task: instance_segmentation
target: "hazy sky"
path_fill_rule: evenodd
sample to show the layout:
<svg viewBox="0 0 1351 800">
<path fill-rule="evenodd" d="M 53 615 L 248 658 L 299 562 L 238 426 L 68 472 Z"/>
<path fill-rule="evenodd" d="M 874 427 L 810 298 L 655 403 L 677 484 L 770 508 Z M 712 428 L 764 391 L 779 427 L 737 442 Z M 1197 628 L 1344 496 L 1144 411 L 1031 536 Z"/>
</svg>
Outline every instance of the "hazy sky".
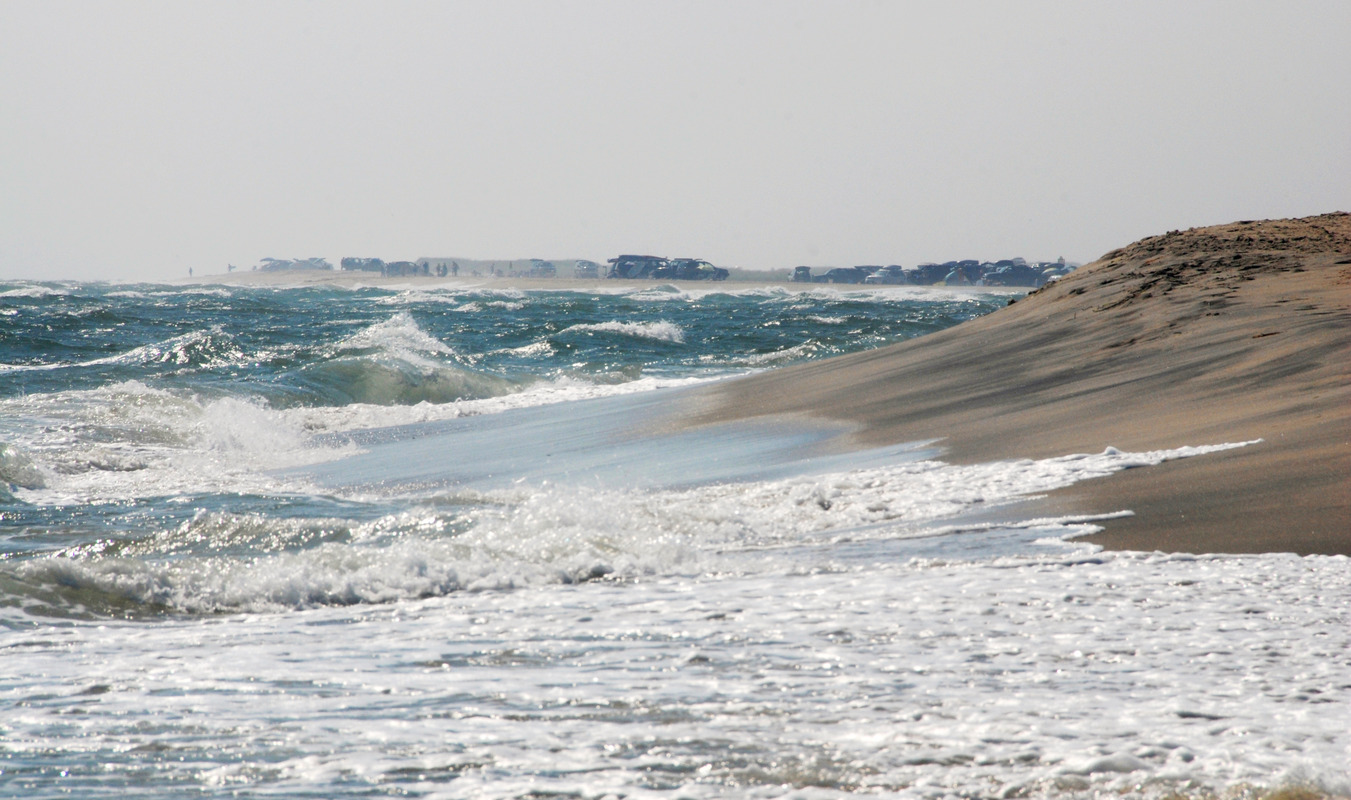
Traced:
<svg viewBox="0 0 1351 800">
<path fill-rule="evenodd" d="M 623 252 L 686 255 L 753 269 L 1021 256 L 1086 261 L 1143 236 L 1196 225 L 1351 209 L 1351 2 L 728 2 L 185 2 L 0 0 L 0 276 L 169 280 L 253 265 L 262 257 L 608 258 Z"/>
</svg>

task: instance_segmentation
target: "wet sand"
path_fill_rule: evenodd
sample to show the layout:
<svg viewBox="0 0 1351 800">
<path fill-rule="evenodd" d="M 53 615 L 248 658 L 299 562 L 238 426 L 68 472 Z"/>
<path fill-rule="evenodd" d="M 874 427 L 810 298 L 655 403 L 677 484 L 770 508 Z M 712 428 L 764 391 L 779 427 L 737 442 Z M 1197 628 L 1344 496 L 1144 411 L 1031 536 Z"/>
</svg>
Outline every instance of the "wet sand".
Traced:
<svg viewBox="0 0 1351 800">
<path fill-rule="evenodd" d="M 1133 451 L 1262 439 L 1261 444 L 1085 482 L 1034 502 L 1039 513 L 1090 514 L 1129 510 L 1135 515 L 1110 521 L 1091 540 L 1108 548 L 1229 553 L 1278 551 L 1351 554 L 1351 215 L 1333 214 L 1296 220 L 1243 222 L 1153 236 L 1114 252 L 998 312 L 945 331 L 886 348 L 793 367 L 717 385 L 702 393 L 694 424 L 776 415 L 805 415 L 852 424 L 856 444 L 872 446 L 938 438 L 948 461 L 963 463 L 1010 458 L 1040 458 L 1114 447 Z"/>
</svg>

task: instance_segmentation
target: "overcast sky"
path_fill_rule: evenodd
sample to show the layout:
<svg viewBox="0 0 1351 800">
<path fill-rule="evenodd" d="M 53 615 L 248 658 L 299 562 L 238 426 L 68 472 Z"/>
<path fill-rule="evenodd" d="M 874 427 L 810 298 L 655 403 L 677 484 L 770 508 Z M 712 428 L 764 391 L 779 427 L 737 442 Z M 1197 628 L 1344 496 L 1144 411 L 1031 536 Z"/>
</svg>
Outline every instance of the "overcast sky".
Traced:
<svg viewBox="0 0 1351 800">
<path fill-rule="evenodd" d="M 1143 236 L 1198 225 L 1351 209 L 1351 2 L 1134 2 L 1128 3 L 686 2 L 79 2 L 0 0 L 0 277 L 172 280 L 274 257 L 608 258 L 626 251 L 688 256 L 754 269 L 1011 257 L 1086 261 Z"/>
</svg>

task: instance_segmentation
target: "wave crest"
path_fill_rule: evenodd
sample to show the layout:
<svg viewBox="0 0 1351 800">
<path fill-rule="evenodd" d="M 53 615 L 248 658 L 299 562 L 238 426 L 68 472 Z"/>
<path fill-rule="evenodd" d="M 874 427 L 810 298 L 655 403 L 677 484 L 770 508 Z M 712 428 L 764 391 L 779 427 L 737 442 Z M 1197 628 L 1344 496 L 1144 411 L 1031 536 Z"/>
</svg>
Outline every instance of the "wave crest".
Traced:
<svg viewBox="0 0 1351 800">
<path fill-rule="evenodd" d="M 29 489 L 40 489 L 46 485 L 46 481 L 40 470 L 36 467 L 27 453 L 11 445 L 0 442 L 0 491 L 6 491 L 10 486 Z"/>
<path fill-rule="evenodd" d="M 643 323 L 610 321 L 599 323 L 588 323 L 573 325 L 561 331 L 560 335 L 571 333 L 603 333 L 620 335 L 643 339 L 649 339 L 680 344 L 685 342 L 684 331 L 677 324 L 664 320 Z"/>
<path fill-rule="evenodd" d="M 208 330 L 191 332 L 156 344 L 143 346 L 113 359 L 110 363 L 157 363 L 199 367 L 214 367 L 238 363 L 246 357 L 231 335 L 217 325 Z"/>
<path fill-rule="evenodd" d="M 404 406 L 422 403 L 443 404 L 461 400 L 491 398 L 519 391 L 521 382 L 476 371 L 454 362 L 454 349 L 423 330 L 408 312 L 400 312 L 387 320 L 370 325 L 329 348 L 323 360 L 299 369 L 299 382 L 321 405 L 338 406 L 361 404 L 384 406 Z"/>
<path fill-rule="evenodd" d="M 334 347 L 334 352 L 342 354 L 379 352 L 405 355 L 416 354 L 453 355 L 454 351 L 447 345 L 424 331 L 407 311 L 396 314 L 388 320 L 373 324 L 344 339 Z"/>
<path fill-rule="evenodd" d="M 390 358 L 343 358 L 307 367 L 302 372 L 305 381 L 317 394 L 321 401 L 331 405 L 344 406 L 355 403 L 384 406 L 402 406 L 423 403 L 442 404 L 458 401 L 496 397 L 518 391 L 520 384 L 509 379 L 481 373 L 451 365 L 434 363 L 423 360 L 406 361 Z"/>
</svg>

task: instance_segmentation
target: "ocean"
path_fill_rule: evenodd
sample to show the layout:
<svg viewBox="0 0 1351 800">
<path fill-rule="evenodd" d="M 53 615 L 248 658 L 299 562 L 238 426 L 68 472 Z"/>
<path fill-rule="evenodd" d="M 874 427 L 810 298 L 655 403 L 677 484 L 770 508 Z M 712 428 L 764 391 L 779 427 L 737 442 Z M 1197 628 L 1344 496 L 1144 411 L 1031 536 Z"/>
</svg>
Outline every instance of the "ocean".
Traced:
<svg viewBox="0 0 1351 800">
<path fill-rule="evenodd" d="M 944 463 L 941 438 L 864 451 L 843 448 L 839 428 L 800 419 L 688 428 L 702 386 L 752 372 L 877 347 L 953 326 L 1006 305 L 1009 294 L 922 288 L 621 285 L 599 291 L 515 291 L 484 286 L 269 287 L 0 281 L 0 797 L 237 798 L 715 798 L 1195 796 L 1294 785 L 1351 792 L 1351 566 L 1346 558 L 1109 553 L 1073 540 L 1102 519 L 1031 519 L 1018 502 L 1076 482 L 1248 443 L 1178 441 L 1174 449 L 1136 454 L 1118 450 L 969 465 Z"/>
</svg>

